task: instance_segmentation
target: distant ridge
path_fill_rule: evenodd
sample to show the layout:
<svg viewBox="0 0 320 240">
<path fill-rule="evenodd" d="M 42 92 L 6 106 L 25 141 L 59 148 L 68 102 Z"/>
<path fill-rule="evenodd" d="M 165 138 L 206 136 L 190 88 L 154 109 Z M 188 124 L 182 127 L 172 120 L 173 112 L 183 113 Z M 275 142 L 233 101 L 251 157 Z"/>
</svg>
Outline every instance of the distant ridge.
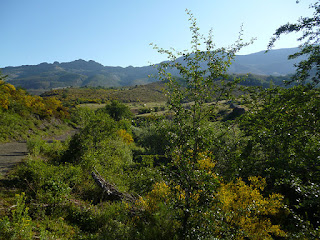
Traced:
<svg viewBox="0 0 320 240">
<path fill-rule="evenodd" d="M 61 63 L 57 62 L 51 63 L 43 63 L 36 65 L 26 65 L 15 67 L 6 67 L 2 69 L 2 73 L 8 76 L 7 81 L 16 86 L 22 87 L 28 90 L 37 90 L 44 91 L 56 88 L 71 87 L 78 87 L 89 86 L 96 87 L 100 86 L 105 87 L 111 87 L 130 86 L 146 84 L 156 81 L 156 79 L 147 77 L 149 75 L 156 74 L 156 70 L 152 66 L 136 67 L 129 66 L 125 68 L 121 67 L 115 67 L 105 66 L 92 60 L 88 61 L 79 59 L 74 61 Z M 300 60 L 288 60 L 288 56 L 298 51 L 298 48 L 288 48 L 284 49 L 272 50 L 267 53 L 263 51 L 246 55 L 237 55 L 234 62 L 230 68 L 230 73 L 249 73 L 261 75 L 272 75 L 277 76 L 290 74 L 295 71 L 294 64 Z"/>
<path fill-rule="evenodd" d="M 247 73 L 249 72 L 254 74 L 265 75 L 273 75 L 277 76 L 290 74 L 295 72 L 294 64 L 298 63 L 302 59 L 300 58 L 292 60 L 288 60 L 288 56 L 295 53 L 300 49 L 296 48 L 282 48 L 284 49 L 271 50 L 267 52 L 263 51 L 246 55 L 240 55 L 236 56 L 235 61 L 231 66 L 229 70 L 234 73 Z"/>
</svg>

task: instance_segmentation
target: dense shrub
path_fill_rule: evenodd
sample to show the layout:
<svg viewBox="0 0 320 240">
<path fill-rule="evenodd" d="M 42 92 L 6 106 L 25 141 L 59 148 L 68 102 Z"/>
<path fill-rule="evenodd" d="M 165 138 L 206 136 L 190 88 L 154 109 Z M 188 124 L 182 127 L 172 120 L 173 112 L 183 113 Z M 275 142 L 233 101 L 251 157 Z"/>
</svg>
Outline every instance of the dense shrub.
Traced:
<svg viewBox="0 0 320 240">
<path fill-rule="evenodd" d="M 105 112 L 111 116 L 115 121 L 117 121 L 125 119 L 130 119 L 134 116 L 133 115 L 131 112 L 129 107 L 124 104 L 114 100 L 114 101 L 111 102 L 111 104 L 107 104 L 101 111 Z"/>
</svg>

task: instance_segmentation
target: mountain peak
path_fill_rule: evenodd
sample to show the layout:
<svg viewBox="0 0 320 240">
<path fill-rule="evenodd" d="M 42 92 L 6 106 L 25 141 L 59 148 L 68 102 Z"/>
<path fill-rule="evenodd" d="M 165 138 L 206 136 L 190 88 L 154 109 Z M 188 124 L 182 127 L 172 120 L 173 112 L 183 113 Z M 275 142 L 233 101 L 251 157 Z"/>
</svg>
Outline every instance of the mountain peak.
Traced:
<svg viewBox="0 0 320 240">
<path fill-rule="evenodd" d="M 103 69 L 104 67 L 103 65 L 92 60 L 87 61 L 82 59 L 80 59 L 70 62 L 61 63 L 60 66 L 67 69 L 76 69 L 88 71 L 98 71 Z"/>
</svg>

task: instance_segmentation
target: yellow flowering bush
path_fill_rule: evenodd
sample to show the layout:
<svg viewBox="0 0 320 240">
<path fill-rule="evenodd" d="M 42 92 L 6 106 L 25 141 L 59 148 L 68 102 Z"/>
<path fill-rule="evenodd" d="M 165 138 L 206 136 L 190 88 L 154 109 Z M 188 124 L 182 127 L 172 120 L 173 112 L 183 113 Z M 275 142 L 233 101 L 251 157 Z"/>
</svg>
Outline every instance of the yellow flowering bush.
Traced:
<svg viewBox="0 0 320 240">
<path fill-rule="evenodd" d="M 195 212 L 191 219 L 209 219 L 203 226 L 218 237 L 224 237 L 229 233 L 233 235 L 235 239 L 271 239 L 275 236 L 285 237 L 286 233 L 277 225 L 272 223 L 270 216 L 276 216 L 283 208 L 283 196 L 279 194 L 271 194 L 267 197 L 262 196 L 262 192 L 266 186 L 266 179 L 259 177 L 249 177 L 250 184 L 247 184 L 240 178 L 233 182 L 225 183 L 220 177 L 220 186 L 214 196 L 211 196 L 212 207 L 205 211 L 199 212 Z M 187 195 L 191 204 L 197 204 L 201 198 L 203 193 L 201 189 L 196 189 L 192 192 L 187 194 L 180 185 L 170 186 L 164 182 L 160 182 L 155 184 L 152 190 L 145 197 L 140 197 L 137 206 L 147 212 L 156 216 L 160 210 L 160 206 L 165 203 L 166 207 L 174 202 L 185 204 Z M 200 169 L 205 169 L 211 172 L 214 164 L 209 157 L 204 156 L 198 162 Z M 179 214 L 179 210 L 175 208 L 172 214 Z M 207 224 L 210 222 L 214 222 L 214 224 Z M 181 222 L 176 226 L 181 226 Z"/>
<path fill-rule="evenodd" d="M 281 230 L 279 225 L 273 225 L 269 217 L 269 216 L 278 214 L 283 207 L 283 196 L 279 194 L 272 194 L 265 198 L 261 193 L 264 189 L 266 185 L 265 179 L 260 177 L 249 177 L 250 185 L 246 184 L 240 177 L 235 182 L 223 183 L 222 182 L 217 194 L 217 198 L 219 199 L 224 216 L 224 221 L 226 222 L 230 229 L 237 229 L 236 233 L 236 239 L 272 239 L 272 235 L 284 237 L 286 235 L 284 231 Z M 218 232 L 222 229 L 218 228 Z"/>
<path fill-rule="evenodd" d="M 166 202 L 166 199 L 168 199 L 170 192 L 169 186 L 164 182 L 158 182 L 160 183 L 156 183 L 153 188 L 144 198 L 140 196 L 137 205 L 143 209 L 149 212 L 155 212 L 158 208 L 158 204 L 161 202 Z"/>
<path fill-rule="evenodd" d="M 5 94 L 1 94 L 0 97 L 0 107 L 2 107 L 4 109 L 8 109 L 9 103 L 8 95 L 4 93 Z"/>
<path fill-rule="evenodd" d="M 129 144 L 133 142 L 134 141 L 131 134 L 130 134 L 124 129 L 119 129 L 117 132 L 117 133 L 124 142 L 124 143 Z"/>
<path fill-rule="evenodd" d="M 11 109 L 16 112 L 22 115 L 28 113 L 36 114 L 43 118 L 50 117 L 54 116 L 60 118 L 60 117 L 64 118 L 69 116 L 68 111 L 67 113 L 67 108 L 63 107 L 62 102 L 54 98 L 43 98 L 39 96 L 35 96 L 29 95 L 25 91 L 20 89 L 16 90 L 14 86 L 1 80 L 0 81 L 0 107 L 6 110 L 10 110 Z"/>
<path fill-rule="evenodd" d="M 11 84 L 8 83 L 3 86 L 4 90 L 8 92 L 9 93 L 14 93 L 16 90 L 16 88 Z"/>
</svg>

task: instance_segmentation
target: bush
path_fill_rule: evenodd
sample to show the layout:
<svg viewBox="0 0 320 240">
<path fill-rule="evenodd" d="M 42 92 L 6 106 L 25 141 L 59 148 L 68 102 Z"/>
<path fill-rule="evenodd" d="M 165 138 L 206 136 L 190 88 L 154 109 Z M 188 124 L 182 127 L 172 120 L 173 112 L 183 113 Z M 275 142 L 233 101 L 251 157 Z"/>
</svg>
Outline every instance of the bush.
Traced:
<svg viewBox="0 0 320 240">
<path fill-rule="evenodd" d="M 77 167 L 67 164 L 56 166 L 50 164 L 38 158 L 29 157 L 24 163 L 19 165 L 14 171 L 11 176 L 11 178 L 16 178 L 24 188 L 26 192 L 33 198 L 42 203 L 48 204 L 48 207 L 54 209 L 55 206 L 65 201 L 70 194 L 73 188 L 78 187 L 81 181 L 81 169 Z"/>
<path fill-rule="evenodd" d="M 95 115 L 94 111 L 86 107 L 77 107 L 73 109 L 71 113 L 71 120 L 77 127 L 82 128 L 86 126 L 94 116 Z"/>
<path fill-rule="evenodd" d="M 119 101 L 112 101 L 111 104 L 107 104 L 101 111 L 103 111 L 110 115 L 115 121 L 118 121 L 124 119 L 131 119 L 133 116 L 132 111 L 131 113 L 130 108 L 123 104 L 118 102 Z"/>
<path fill-rule="evenodd" d="M 28 213 L 29 208 L 25 206 L 25 193 L 21 193 L 16 195 L 16 203 L 15 207 L 11 210 L 11 219 L 7 216 L 3 217 L 5 218 L 0 219 L 0 239 L 13 239 L 11 240 L 20 239 L 26 240 L 31 239 L 33 239 L 33 234 L 34 236 L 32 229 L 31 219 Z"/>
<path fill-rule="evenodd" d="M 63 142 L 56 140 L 51 141 L 53 142 L 48 142 L 46 141 L 41 139 L 41 138 L 37 136 L 27 140 L 27 147 L 29 154 L 33 155 L 34 156 L 40 156 L 45 157 L 50 160 L 54 162 L 60 161 L 59 160 L 66 150 L 68 146 L 68 141 Z"/>
</svg>

